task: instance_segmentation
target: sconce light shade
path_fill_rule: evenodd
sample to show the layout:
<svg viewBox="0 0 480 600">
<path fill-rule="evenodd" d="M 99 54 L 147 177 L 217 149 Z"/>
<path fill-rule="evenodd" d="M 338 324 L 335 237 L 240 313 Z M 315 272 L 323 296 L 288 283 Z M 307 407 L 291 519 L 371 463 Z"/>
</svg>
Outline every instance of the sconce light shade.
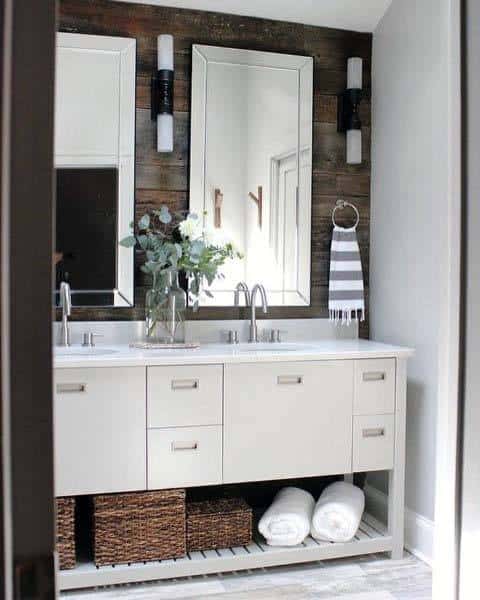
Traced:
<svg viewBox="0 0 480 600">
<path fill-rule="evenodd" d="M 152 79 L 151 98 L 151 112 L 152 120 L 157 120 L 157 151 L 160 153 L 169 152 L 173 152 L 174 135 L 173 114 L 173 93 L 174 71 L 174 63 L 173 36 L 169 35 L 160 35 L 157 39 L 157 62 L 158 70 L 156 74 Z"/>
<path fill-rule="evenodd" d="M 347 164 L 361 164 L 362 160 L 362 137 L 361 130 L 357 129 L 351 129 L 346 132 L 346 160 Z"/>
<path fill-rule="evenodd" d="M 362 70 L 363 62 L 361 58 L 356 57 L 348 58 L 347 69 L 347 88 L 344 93 L 338 97 L 338 119 L 337 130 L 346 134 L 346 160 L 347 164 L 361 164 L 362 160 L 362 139 L 361 124 L 358 111 L 362 95 Z"/>
<path fill-rule="evenodd" d="M 363 62 L 361 58 L 357 57 L 353 57 L 348 59 L 347 66 L 347 89 L 362 89 L 362 70 Z"/>
<path fill-rule="evenodd" d="M 174 71 L 174 57 L 173 36 L 165 34 L 163 35 L 159 35 L 157 39 L 157 66 L 158 70 L 165 70 Z"/>
<path fill-rule="evenodd" d="M 160 153 L 166 153 L 173 152 L 173 115 L 169 114 L 158 114 L 157 117 L 157 151 Z"/>
</svg>

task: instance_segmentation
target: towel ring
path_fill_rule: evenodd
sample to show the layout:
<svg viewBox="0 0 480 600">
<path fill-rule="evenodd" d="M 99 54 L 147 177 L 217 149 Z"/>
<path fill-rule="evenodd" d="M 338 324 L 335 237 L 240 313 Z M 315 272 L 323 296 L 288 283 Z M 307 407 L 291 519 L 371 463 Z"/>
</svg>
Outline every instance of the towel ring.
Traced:
<svg viewBox="0 0 480 600">
<path fill-rule="evenodd" d="M 339 209 L 343 209 L 347 207 L 351 207 L 354 211 L 356 215 L 356 220 L 355 225 L 352 226 L 355 228 L 358 226 L 360 218 L 358 210 L 355 205 L 352 204 L 344 200 L 339 199 L 341 200 L 337 200 L 336 205 L 333 210 L 332 213 L 332 222 L 334 226 L 338 226 L 335 220 L 335 212 Z"/>
</svg>

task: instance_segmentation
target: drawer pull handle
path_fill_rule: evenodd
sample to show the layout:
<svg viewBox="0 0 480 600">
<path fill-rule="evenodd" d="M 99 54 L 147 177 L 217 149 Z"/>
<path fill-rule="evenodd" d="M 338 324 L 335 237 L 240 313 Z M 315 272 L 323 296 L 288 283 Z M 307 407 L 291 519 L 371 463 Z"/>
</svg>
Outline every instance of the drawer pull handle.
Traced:
<svg viewBox="0 0 480 600">
<path fill-rule="evenodd" d="M 385 429 L 383 428 L 368 428 L 362 430 L 362 434 L 363 438 L 382 437 L 385 435 Z"/>
<path fill-rule="evenodd" d="M 303 377 L 301 376 L 290 376 L 286 375 L 288 376 L 278 376 L 277 379 L 277 384 L 280 385 L 298 385 L 303 383 Z"/>
<path fill-rule="evenodd" d="M 198 442 L 194 441 L 192 442 L 172 442 L 171 447 L 172 452 L 178 451 L 194 451 L 198 449 Z"/>
<path fill-rule="evenodd" d="M 171 384 L 172 390 L 177 390 L 198 389 L 199 387 L 199 379 L 185 379 L 183 380 L 172 380 Z"/>
<path fill-rule="evenodd" d="M 386 379 L 386 373 L 384 372 L 364 372 L 362 376 L 363 380 L 363 381 L 368 382 L 378 381 L 382 381 Z"/>
<path fill-rule="evenodd" d="M 63 383 L 56 385 L 56 389 L 57 393 L 61 394 L 74 393 L 81 393 L 86 392 L 86 384 L 78 383 Z"/>
</svg>

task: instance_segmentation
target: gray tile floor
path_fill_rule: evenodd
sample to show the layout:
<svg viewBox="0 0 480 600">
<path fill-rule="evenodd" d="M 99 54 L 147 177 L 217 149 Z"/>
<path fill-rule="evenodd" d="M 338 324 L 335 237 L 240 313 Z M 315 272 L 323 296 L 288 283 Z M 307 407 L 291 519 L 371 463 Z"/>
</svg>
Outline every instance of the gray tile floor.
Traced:
<svg viewBox="0 0 480 600">
<path fill-rule="evenodd" d="M 346 600 L 431 600 L 431 568 L 407 552 L 401 561 L 391 561 L 384 555 L 374 555 L 284 567 L 280 567 L 227 574 L 112 587 L 64 593 L 60 596 L 66 600 L 178 600 L 184 599 L 207 600 L 323 600 L 338 598 Z"/>
</svg>

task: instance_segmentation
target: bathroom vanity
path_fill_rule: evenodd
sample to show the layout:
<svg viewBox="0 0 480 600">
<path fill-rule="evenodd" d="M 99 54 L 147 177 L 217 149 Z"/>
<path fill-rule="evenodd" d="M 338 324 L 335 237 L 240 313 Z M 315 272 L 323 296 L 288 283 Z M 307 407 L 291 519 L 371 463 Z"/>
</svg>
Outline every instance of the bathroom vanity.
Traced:
<svg viewBox="0 0 480 600">
<path fill-rule="evenodd" d="M 356 539 L 346 544 L 321 543 L 309 538 L 300 546 L 292 548 L 271 548 L 258 538 L 248 547 L 192 553 L 181 559 L 97 568 L 93 564 L 79 564 L 76 569 L 58 573 L 59 588 L 65 589 L 202 574 L 389 551 L 395 559 L 403 553 L 406 367 L 409 349 L 356 339 L 276 344 L 206 344 L 194 350 L 140 350 L 122 346 L 60 349 L 55 358 L 55 496 L 68 496 L 200 486 L 314 476 L 341 475 L 379 470 L 389 470 L 389 499 L 387 528 L 366 513 Z"/>
<path fill-rule="evenodd" d="M 197 44 L 198 32 L 191 33 L 190 118 L 174 131 L 190 131 L 190 143 L 182 138 L 181 148 L 190 147 L 190 162 L 182 155 L 178 173 L 182 181 L 168 182 L 170 163 L 159 159 L 152 145 L 158 136 L 158 124 L 144 105 L 146 81 L 151 79 L 149 60 L 138 60 L 135 49 L 153 41 L 160 20 L 143 19 L 131 32 L 134 37 L 152 22 L 156 25 L 136 39 L 63 32 L 58 36 L 55 164 L 58 169 L 56 275 L 63 322 L 62 348 L 56 348 L 54 380 L 55 496 L 63 497 L 234 484 L 336 475 L 351 478 L 355 472 L 389 471 L 388 525 L 383 525 L 366 513 L 355 539 L 348 543 L 322 543 L 308 537 L 299 547 L 270 547 L 258 535 L 249 546 L 188 553 L 184 558 L 97 568 L 93 563 L 77 563 L 77 568 L 58 572 L 58 588 L 70 589 L 238 570 L 380 552 L 399 558 L 403 553 L 406 363 L 411 350 L 358 339 L 341 339 L 348 327 L 335 329 L 311 342 L 316 320 L 327 311 L 325 239 L 330 236 L 330 217 L 336 194 L 368 198 L 361 166 L 354 172 L 339 170 L 345 158 L 322 160 L 318 148 L 337 149 L 336 115 L 330 114 L 339 93 L 328 91 L 328 76 L 313 77 L 318 50 L 310 33 L 287 54 L 282 41 L 277 52 L 225 47 L 226 36 L 216 40 L 217 46 Z M 113 340 L 122 326 L 114 310 L 121 306 L 127 321 L 144 315 L 142 300 L 134 305 L 136 279 L 132 247 L 116 243 L 129 234 L 135 211 L 135 197 L 161 211 L 164 203 L 175 210 L 184 210 L 183 194 L 171 190 L 185 191 L 191 212 L 201 216 L 203 231 L 230 240 L 243 258 L 225 263 L 222 274 L 200 292 L 199 305 L 236 330 L 242 327 L 237 308 L 240 289 L 251 312 L 250 340 L 256 341 L 255 290 L 261 289 L 264 314 L 271 305 L 303 341 L 265 343 L 231 344 L 206 343 L 195 349 L 145 350 L 130 348 L 127 341 L 143 339 L 143 334 L 123 338 L 122 344 L 91 347 L 69 346 L 68 321 L 72 302 L 79 321 L 94 315 L 94 332 L 100 321 L 112 318 L 107 338 Z M 361 211 L 362 257 L 368 256 L 368 201 Z M 353 291 L 364 287 L 358 256 L 349 268 L 356 270 Z M 310 317 L 301 337 L 292 322 L 294 316 Z M 198 329 L 213 331 L 212 323 L 196 321 Z M 157 266 L 166 269 L 160 257 L 150 253 Z M 73 297 L 60 293 L 68 281 Z M 312 213 L 312 191 L 317 199 Z"/>
</svg>

